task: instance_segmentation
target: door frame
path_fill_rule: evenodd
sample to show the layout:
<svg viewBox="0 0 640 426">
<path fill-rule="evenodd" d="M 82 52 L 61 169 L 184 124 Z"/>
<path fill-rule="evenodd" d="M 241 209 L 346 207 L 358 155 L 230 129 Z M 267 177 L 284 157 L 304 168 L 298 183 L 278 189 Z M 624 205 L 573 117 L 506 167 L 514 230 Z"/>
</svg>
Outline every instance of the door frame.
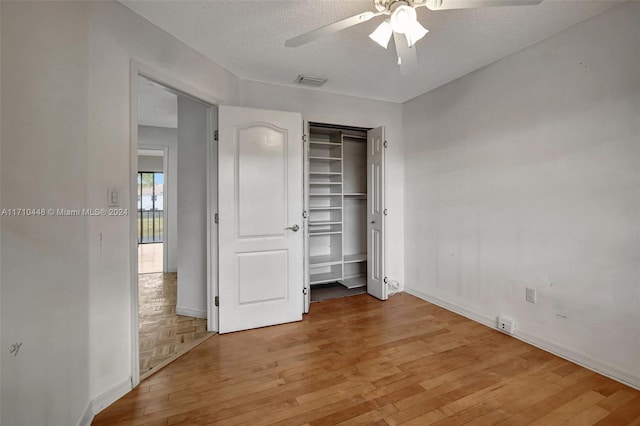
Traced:
<svg viewBox="0 0 640 426">
<path fill-rule="evenodd" d="M 138 149 L 161 151 L 163 152 L 163 176 L 164 181 L 163 186 L 164 190 L 164 194 L 168 194 L 169 192 L 174 190 L 169 183 L 169 172 L 168 168 L 169 162 L 169 146 L 159 146 L 142 144 L 138 144 Z M 163 228 L 163 273 L 166 273 L 168 269 L 168 243 L 171 237 L 168 226 Z M 168 225 L 169 222 L 168 200 L 169 196 L 163 196 L 163 222 Z"/>
<path fill-rule="evenodd" d="M 156 69 L 135 58 L 130 59 L 130 162 L 129 187 L 130 193 L 129 206 L 137 206 L 137 195 L 136 178 L 138 171 L 138 77 L 142 76 L 186 96 L 190 97 L 208 106 L 207 111 L 207 164 L 206 168 L 207 188 L 207 248 L 208 252 L 207 263 L 207 331 L 218 331 L 218 311 L 213 302 L 218 290 L 216 283 L 218 263 L 217 258 L 217 228 L 213 223 L 213 213 L 210 206 L 217 205 L 217 179 L 213 185 L 212 178 L 217 175 L 217 147 L 212 130 L 217 129 L 217 106 L 223 103 L 220 100 L 184 82 L 179 78 Z M 130 248 L 131 340 L 131 384 L 132 388 L 136 387 L 140 382 L 139 349 L 139 317 L 137 236 L 134 231 L 137 227 L 136 214 L 130 214 L 129 228 Z"/>
</svg>

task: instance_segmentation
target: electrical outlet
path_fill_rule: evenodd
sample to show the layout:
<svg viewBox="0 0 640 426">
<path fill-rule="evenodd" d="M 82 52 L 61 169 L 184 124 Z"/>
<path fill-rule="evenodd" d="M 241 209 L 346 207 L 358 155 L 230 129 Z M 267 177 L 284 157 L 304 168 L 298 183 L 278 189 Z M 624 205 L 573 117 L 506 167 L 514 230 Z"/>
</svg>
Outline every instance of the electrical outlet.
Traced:
<svg viewBox="0 0 640 426">
<path fill-rule="evenodd" d="M 515 322 L 514 320 L 504 316 L 499 316 L 497 322 L 497 329 L 507 334 L 513 335 L 515 330 Z"/>
<path fill-rule="evenodd" d="M 536 301 L 536 290 L 532 288 L 526 287 L 526 293 L 525 298 L 527 302 L 534 303 L 535 305 Z"/>
</svg>

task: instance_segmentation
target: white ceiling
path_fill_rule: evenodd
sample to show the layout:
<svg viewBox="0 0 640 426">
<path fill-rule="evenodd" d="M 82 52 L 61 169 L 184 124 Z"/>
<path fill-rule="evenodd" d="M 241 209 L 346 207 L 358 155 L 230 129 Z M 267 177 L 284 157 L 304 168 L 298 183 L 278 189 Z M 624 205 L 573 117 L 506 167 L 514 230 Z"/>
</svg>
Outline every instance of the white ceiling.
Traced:
<svg viewBox="0 0 640 426">
<path fill-rule="evenodd" d="M 328 78 L 329 82 L 318 90 L 397 102 L 404 102 L 535 43 L 616 5 L 619 1 L 573 0 L 546 0 L 541 4 L 533 6 L 503 7 L 432 12 L 425 8 L 418 8 L 418 20 L 431 32 L 416 44 L 420 69 L 414 74 L 404 78 L 398 69 L 393 42 L 386 51 L 369 39 L 368 35 L 380 22 L 380 17 L 297 48 L 287 48 L 283 45 L 287 39 L 341 19 L 369 10 L 374 10 L 373 0 L 232 0 L 179 0 L 121 0 L 125 5 L 241 78 L 292 86 L 298 74 Z"/>
</svg>

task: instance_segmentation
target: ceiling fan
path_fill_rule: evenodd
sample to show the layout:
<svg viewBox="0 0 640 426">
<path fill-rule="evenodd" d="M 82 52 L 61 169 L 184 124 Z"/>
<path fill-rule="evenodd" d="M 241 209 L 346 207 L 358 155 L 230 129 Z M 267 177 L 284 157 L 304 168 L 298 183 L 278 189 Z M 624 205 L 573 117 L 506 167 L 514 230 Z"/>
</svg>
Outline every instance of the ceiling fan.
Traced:
<svg viewBox="0 0 640 426">
<path fill-rule="evenodd" d="M 323 37 L 383 15 L 388 17 L 368 36 L 374 41 L 386 49 L 393 34 L 399 65 L 403 74 L 409 74 L 416 70 L 417 64 L 417 57 L 415 43 L 424 37 L 428 32 L 417 20 L 416 7 L 426 7 L 433 11 L 452 9 L 461 9 L 497 6 L 514 6 L 539 4 L 543 0 L 374 0 L 374 5 L 377 11 L 368 11 L 333 23 L 316 29 L 288 40 L 284 44 L 288 47 L 297 47 Z"/>
</svg>

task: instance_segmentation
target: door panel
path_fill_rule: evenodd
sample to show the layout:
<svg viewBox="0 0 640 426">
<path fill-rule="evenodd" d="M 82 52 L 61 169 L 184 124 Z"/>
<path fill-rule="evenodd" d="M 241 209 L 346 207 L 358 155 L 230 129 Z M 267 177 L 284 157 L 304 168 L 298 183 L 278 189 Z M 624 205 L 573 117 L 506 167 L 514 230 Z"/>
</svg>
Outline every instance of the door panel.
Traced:
<svg viewBox="0 0 640 426">
<path fill-rule="evenodd" d="M 385 280 L 385 250 L 386 246 L 385 229 L 385 167 L 384 126 L 368 131 L 367 138 L 367 163 L 368 167 L 367 186 L 368 190 L 367 203 L 367 225 L 368 229 L 367 246 L 368 251 L 367 292 L 372 295 L 382 300 L 386 300 L 388 296 Z"/>
<path fill-rule="evenodd" d="M 235 156 L 237 172 L 236 194 L 238 217 L 238 228 L 239 238 L 249 238 L 282 237 L 285 232 L 287 218 L 287 137 L 285 129 L 278 129 L 262 124 L 254 124 L 249 127 L 237 129 L 236 146 L 237 151 Z"/>
<path fill-rule="evenodd" d="M 263 251 L 237 254 L 238 280 L 236 284 L 239 292 L 238 299 L 238 305 L 246 305 L 286 300 L 287 298 L 287 262 L 288 252 L 284 250 L 275 250 L 271 251 Z"/>
<path fill-rule="evenodd" d="M 301 320 L 303 308 L 303 232 L 289 229 L 302 226 L 303 195 L 302 190 L 302 120 L 300 114 L 286 112 L 222 106 L 219 111 L 219 314 L 219 331 L 223 333 Z"/>
</svg>

